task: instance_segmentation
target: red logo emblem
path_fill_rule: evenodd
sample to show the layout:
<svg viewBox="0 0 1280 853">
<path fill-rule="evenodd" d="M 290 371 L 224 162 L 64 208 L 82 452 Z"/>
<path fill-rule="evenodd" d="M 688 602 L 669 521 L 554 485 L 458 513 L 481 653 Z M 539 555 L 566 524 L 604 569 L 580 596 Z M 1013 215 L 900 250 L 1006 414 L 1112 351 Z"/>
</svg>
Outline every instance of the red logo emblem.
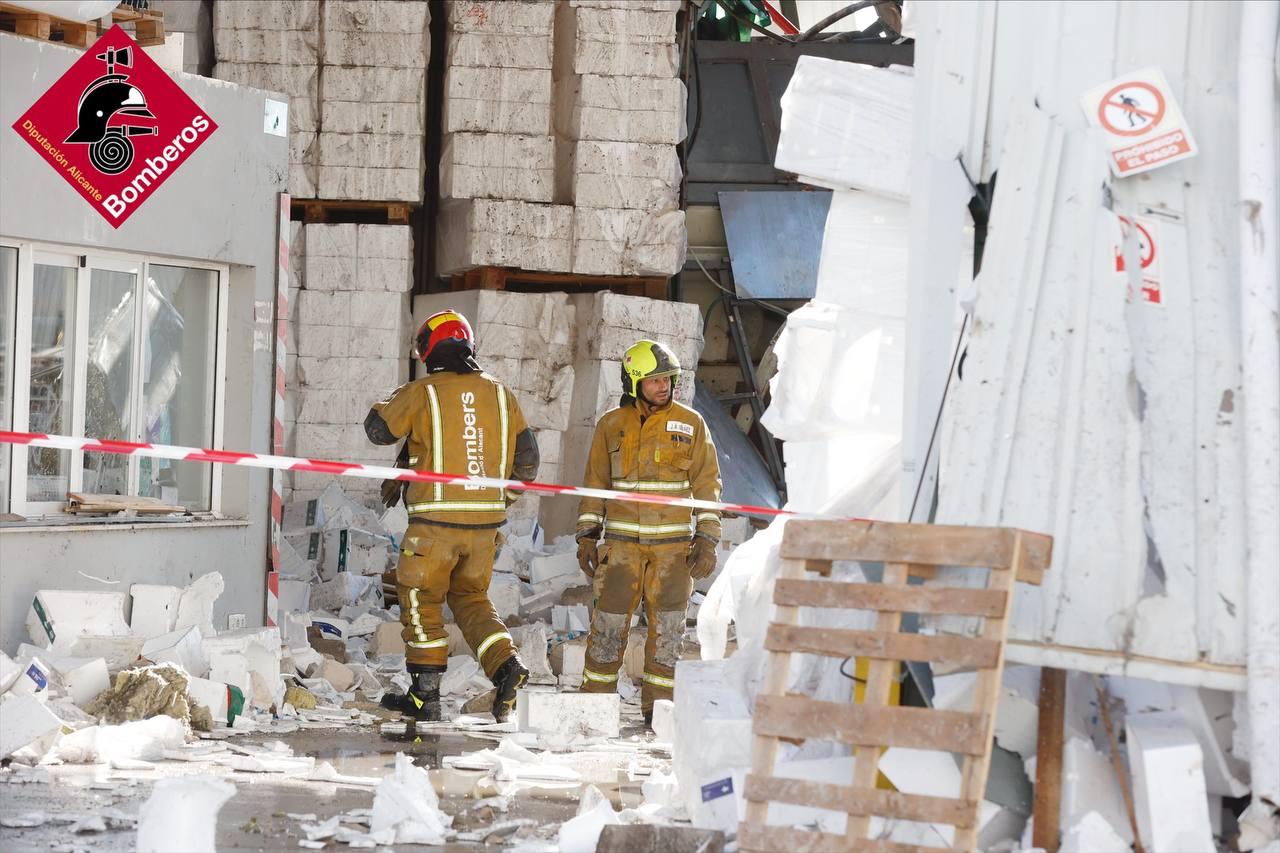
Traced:
<svg viewBox="0 0 1280 853">
<path fill-rule="evenodd" d="M 111 27 L 12 127 L 114 227 L 119 227 L 218 128 L 211 118 L 142 50 L 119 25 Z"/>
</svg>

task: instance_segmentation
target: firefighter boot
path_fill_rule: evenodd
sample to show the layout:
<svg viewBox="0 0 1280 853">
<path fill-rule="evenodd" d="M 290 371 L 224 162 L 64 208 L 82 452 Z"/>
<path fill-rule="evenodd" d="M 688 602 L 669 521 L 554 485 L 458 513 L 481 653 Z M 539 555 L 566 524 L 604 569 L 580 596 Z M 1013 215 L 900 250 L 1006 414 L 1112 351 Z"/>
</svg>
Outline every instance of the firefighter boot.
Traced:
<svg viewBox="0 0 1280 853">
<path fill-rule="evenodd" d="M 399 712 L 420 722 L 440 721 L 441 717 L 440 694 L 440 681 L 444 672 L 438 667 L 423 667 L 410 664 L 407 668 L 413 682 L 406 694 L 385 694 L 381 701 L 382 707 Z"/>
<path fill-rule="evenodd" d="M 513 655 L 499 667 L 492 677 L 495 688 L 495 695 L 492 712 L 496 722 L 505 722 L 516 705 L 517 690 L 527 682 L 529 672 L 520 661 L 518 657 Z"/>
</svg>

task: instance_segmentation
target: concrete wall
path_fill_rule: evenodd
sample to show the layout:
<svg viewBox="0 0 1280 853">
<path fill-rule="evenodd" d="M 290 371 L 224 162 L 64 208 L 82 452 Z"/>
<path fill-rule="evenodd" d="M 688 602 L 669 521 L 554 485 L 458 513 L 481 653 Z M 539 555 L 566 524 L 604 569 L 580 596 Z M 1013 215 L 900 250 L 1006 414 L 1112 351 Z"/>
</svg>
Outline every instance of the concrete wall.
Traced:
<svg viewBox="0 0 1280 853">
<path fill-rule="evenodd" d="M 9 127 L 80 56 L 80 51 L 0 33 L 0 218 L 0 237 L 160 255 L 230 264 L 224 447 L 269 453 L 273 363 L 271 350 L 276 264 L 278 194 L 288 174 L 288 140 L 262 132 L 265 93 L 191 75 L 173 75 L 181 87 L 216 121 L 220 128 L 124 225 L 114 230 Z M 222 627 L 227 613 L 246 613 L 250 625 L 262 624 L 270 483 L 266 470 L 228 469 L 223 478 L 223 512 L 241 523 L 208 522 L 143 529 L 133 525 L 16 529 L 0 531 L 0 648 L 10 650 L 25 637 L 24 614 L 37 588 L 109 588 L 80 576 L 79 571 L 113 582 L 109 589 L 124 590 L 130 582 L 184 584 L 207 571 L 221 570 L 227 587 L 215 610 L 215 624 Z"/>
</svg>

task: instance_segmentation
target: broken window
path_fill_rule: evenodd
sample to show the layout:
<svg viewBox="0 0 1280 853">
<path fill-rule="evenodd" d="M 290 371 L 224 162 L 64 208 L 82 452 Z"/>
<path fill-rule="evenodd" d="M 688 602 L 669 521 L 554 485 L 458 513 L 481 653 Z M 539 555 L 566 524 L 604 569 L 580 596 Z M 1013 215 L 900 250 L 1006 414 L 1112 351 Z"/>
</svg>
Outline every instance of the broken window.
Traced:
<svg viewBox="0 0 1280 853">
<path fill-rule="evenodd" d="M 219 443 L 219 333 L 225 326 L 226 270 L 114 254 L 75 256 L 0 246 L 0 317 L 6 330 L 0 338 L 0 428 L 121 441 L 213 447 Z M 184 462 L 131 455 L 38 448 L 15 450 L 0 446 L 0 472 L 7 487 L 1 506 L 27 516 L 58 513 L 70 492 L 151 497 L 197 512 L 216 511 L 220 479 L 212 464 Z"/>
</svg>

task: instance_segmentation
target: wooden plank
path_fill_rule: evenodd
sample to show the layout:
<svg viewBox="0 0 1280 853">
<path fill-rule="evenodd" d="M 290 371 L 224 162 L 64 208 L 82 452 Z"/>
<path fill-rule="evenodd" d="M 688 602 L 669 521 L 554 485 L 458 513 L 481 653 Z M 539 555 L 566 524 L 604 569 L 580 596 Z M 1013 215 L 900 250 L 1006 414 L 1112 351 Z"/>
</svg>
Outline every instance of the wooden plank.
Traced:
<svg viewBox="0 0 1280 853">
<path fill-rule="evenodd" d="M 761 731 L 758 722 L 753 724 L 752 772 L 767 777 L 773 774 L 778 744 L 777 736 L 790 736 L 790 732 L 775 733 L 772 737 Z M 767 660 L 765 673 L 759 696 L 781 697 L 789 681 L 791 657 L 788 653 L 770 652 Z M 763 826 L 767 821 L 768 803 L 747 803 L 744 813 L 744 822 Z M 801 577 L 804 572 L 804 561 L 784 559 L 780 569 L 779 578 L 790 579 Z M 799 608 L 785 607 L 776 607 L 775 624 L 792 625 L 799 620 Z"/>
<path fill-rule="evenodd" d="M 744 799 L 771 801 L 843 812 L 853 815 L 876 816 L 906 820 L 964 826 L 974 821 L 978 804 L 951 798 L 915 795 L 874 788 L 862 788 L 811 782 L 799 779 L 763 778 L 750 774 L 746 778 Z"/>
<path fill-rule="evenodd" d="M 813 654 L 831 657 L 866 657 L 874 660 L 919 661 L 956 664 L 960 666 L 981 668 L 996 666 L 1000 656 L 1000 643 L 994 640 L 947 635 L 928 635 L 771 624 L 766 634 L 765 647 L 768 651 Z"/>
<path fill-rule="evenodd" d="M 863 696 L 863 706 L 868 709 L 888 706 L 897 664 L 880 658 L 873 658 L 868 666 L 868 676 Z M 880 745 L 860 745 L 855 751 L 853 786 L 858 789 L 874 789 L 877 780 Z M 846 825 L 846 841 L 852 845 L 859 845 L 870 836 L 870 815 L 851 814 Z M 901 622 L 901 611 L 888 611 L 877 614 L 876 633 L 883 637 L 897 638 Z M 883 571 L 882 588 L 905 587 L 908 576 L 908 565 L 901 563 L 887 563 Z M 856 682 L 852 691 L 856 698 Z"/>
<path fill-rule="evenodd" d="M 762 692 L 757 698 L 753 729 L 756 733 L 774 737 L 796 737 L 834 741 L 868 747 L 891 746 L 940 750 L 973 755 L 980 755 L 985 749 L 985 716 L 977 713 L 909 707 L 875 707 L 823 701 L 788 696 L 766 695 Z M 760 775 L 770 775 L 773 770 L 761 771 L 753 765 L 753 771 Z"/>
<path fill-rule="evenodd" d="M 1060 669 L 1042 668 L 1038 704 L 1037 762 L 1033 806 L 1033 845 L 1050 853 L 1056 853 L 1059 846 L 1063 748 L 1066 690 L 1066 672 Z"/>
<path fill-rule="evenodd" d="M 852 849 L 843 836 L 786 827 L 766 826 L 755 826 L 744 823 L 739 828 L 738 838 L 739 848 L 745 851 L 763 851 L 767 853 L 833 853 L 837 851 L 856 851 L 860 853 L 921 853 L 948 849 L 903 844 L 886 840 L 862 840 Z"/>
<path fill-rule="evenodd" d="M 810 580 L 780 580 L 775 584 L 774 603 L 789 605 L 905 612 L 928 614 L 948 614 L 978 616 L 996 616 L 1004 612 L 1008 594 L 997 590 L 962 588 L 926 587 Z"/>
<path fill-rule="evenodd" d="M 980 639 L 997 645 L 998 659 L 993 668 L 978 671 L 975 682 L 974 695 L 975 711 L 983 716 L 985 723 L 984 751 L 980 754 L 965 757 L 961 765 L 961 784 L 960 797 L 967 800 L 982 799 L 985 793 L 991 755 L 994 745 L 994 723 L 1000 697 L 1007 627 L 1007 618 L 1011 603 L 1013 587 L 1021 564 L 1025 559 L 1025 534 L 1018 530 L 1015 534 L 1012 562 L 1008 572 L 991 571 L 988 583 L 990 589 L 1007 594 L 1004 612 L 984 619 Z M 957 829 L 954 840 L 955 848 L 965 850 L 977 848 L 977 824 Z"/>
<path fill-rule="evenodd" d="M 508 271 L 500 267 L 486 266 L 479 269 L 479 276 L 480 280 L 479 287 L 483 290 L 505 290 L 508 277 Z"/>
<path fill-rule="evenodd" d="M 887 522 L 802 520 L 796 519 L 787 524 L 781 549 L 782 557 L 800 559 L 864 560 L 1007 569 L 1012 565 L 1014 538 L 1021 532 L 1027 557 L 1020 564 L 1019 581 L 1037 585 L 1050 561 L 1052 537 L 1004 528 L 892 523 Z"/>
</svg>

